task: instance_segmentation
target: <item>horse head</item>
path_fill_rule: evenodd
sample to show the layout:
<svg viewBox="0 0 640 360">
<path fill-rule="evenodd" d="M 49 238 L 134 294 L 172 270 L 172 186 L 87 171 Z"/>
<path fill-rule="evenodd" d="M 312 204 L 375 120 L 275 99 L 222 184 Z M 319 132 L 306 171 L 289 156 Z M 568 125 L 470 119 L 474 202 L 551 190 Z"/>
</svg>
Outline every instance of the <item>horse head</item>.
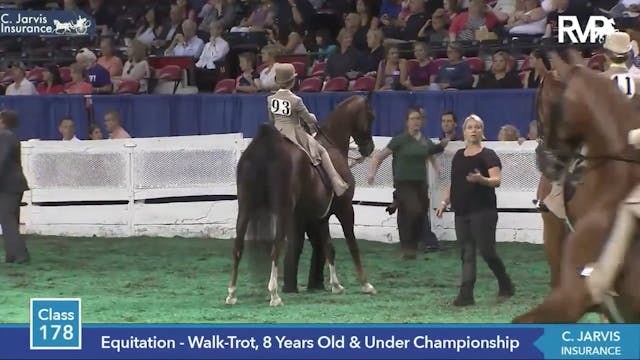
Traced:
<svg viewBox="0 0 640 360">
<path fill-rule="evenodd" d="M 372 109 L 370 100 L 371 94 L 366 97 L 355 95 L 350 97 L 339 104 L 323 126 L 323 134 L 330 142 L 338 147 L 346 155 L 349 149 L 350 138 L 353 138 L 361 155 L 367 157 L 374 151 L 375 147 L 372 136 L 372 125 L 375 117 Z"/>
</svg>

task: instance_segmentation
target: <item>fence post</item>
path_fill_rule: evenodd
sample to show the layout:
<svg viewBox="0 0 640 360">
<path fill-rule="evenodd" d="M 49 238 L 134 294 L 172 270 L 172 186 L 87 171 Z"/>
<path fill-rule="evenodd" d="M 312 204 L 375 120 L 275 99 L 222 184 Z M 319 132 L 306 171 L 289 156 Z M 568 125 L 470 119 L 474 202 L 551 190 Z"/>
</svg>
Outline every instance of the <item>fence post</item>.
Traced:
<svg viewBox="0 0 640 360">
<path fill-rule="evenodd" d="M 128 142 L 123 146 L 127 149 L 128 157 L 127 181 L 128 193 L 128 215 L 129 236 L 134 236 L 135 234 L 135 186 L 135 151 L 138 145 L 134 142 Z"/>
</svg>

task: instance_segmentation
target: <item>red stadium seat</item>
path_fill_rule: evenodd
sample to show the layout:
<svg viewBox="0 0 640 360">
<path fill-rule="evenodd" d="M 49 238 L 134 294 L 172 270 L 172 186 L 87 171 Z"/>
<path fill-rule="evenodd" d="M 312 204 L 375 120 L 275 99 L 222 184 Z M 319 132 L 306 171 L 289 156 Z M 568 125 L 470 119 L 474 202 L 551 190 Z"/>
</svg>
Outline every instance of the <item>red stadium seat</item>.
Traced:
<svg viewBox="0 0 640 360">
<path fill-rule="evenodd" d="M 66 67 L 60 67 L 59 70 L 60 76 L 63 83 L 66 83 L 71 82 L 71 72 L 70 68 L 65 66 Z"/>
<path fill-rule="evenodd" d="M 449 62 L 448 58 L 438 58 L 433 60 L 434 65 L 435 65 L 438 70 L 444 66 L 449 63 Z"/>
<path fill-rule="evenodd" d="M 300 62 L 304 64 L 306 64 L 307 60 L 307 55 L 305 54 L 303 55 L 281 55 L 276 57 L 276 62 L 281 63 L 291 63 Z"/>
<path fill-rule="evenodd" d="M 409 74 L 415 69 L 418 67 L 419 67 L 419 61 L 416 59 L 410 59 L 408 60 L 407 61 L 407 71 Z"/>
<path fill-rule="evenodd" d="M 176 65 L 168 65 L 156 70 L 156 77 L 161 80 L 172 81 L 174 82 L 174 86 L 173 93 L 175 94 L 179 85 L 182 80 L 182 68 Z"/>
<path fill-rule="evenodd" d="M 34 68 L 27 72 L 26 77 L 29 81 L 38 83 L 42 81 L 43 81 L 43 75 L 44 69 L 39 67 L 34 67 Z"/>
<path fill-rule="evenodd" d="M 218 82 L 215 87 L 214 92 L 215 93 L 220 94 L 225 93 L 229 94 L 234 92 L 236 86 L 236 82 L 235 79 L 223 79 Z"/>
<path fill-rule="evenodd" d="M 352 89 L 354 91 L 371 91 L 375 89 L 375 87 L 376 79 L 372 77 L 368 76 L 363 76 L 365 77 L 358 78 L 355 82 Z"/>
<path fill-rule="evenodd" d="M 138 80 L 130 79 L 123 79 L 118 88 L 117 93 L 120 94 L 134 94 L 138 93 L 140 87 L 140 83 Z"/>
<path fill-rule="evenodd" d="M 470 57 L 466 59 L 465 60 L 469 66 L 473 74 L 478 74 L 484 71 L 485 67 L 485 64 L 483 60 L 478 57 Z"/>
<path fill-rule="evenodd" d="M 320 78 L 316 77 L 311 77 L 304 79 L 301 84 L 299 90 L 301 92 L 320 92 L 322 89 L 322 81 Z"/>
<path fill-rule="evenodd" d="M 348 87 L 349 83 L 349 81 L 344 77 L 336 77 L 328 80 L 325 85 L 323 91 L 346 91 Z"/>
<path fill-rule="evenodd" d="M 306 70 L 306 66 L 305 63 L 301 62 L 292 62 L 294 63 L 290 63 L 294 66 L 296 74 L 299 79 L 308 77 L 307 76 Z"/>
<path fill-rule="evenodd" d="M 263 63 L 259 65 L 258 65 L 256 69 L 257 72 L 260 73 L 269 65 L 267 63 Z"/>
<path fill-rule="evenodd" d="M 1 83 L 5 84 L 6 83 L 12 83 L 13 81 L 13 76 L 11 73 L 11 71 L 7 71 L 3 76 L 0 82 Z"/>
<path fill-rule="evenodd" d="M 316 62 L 312 67 L 311 72 L 311 76 L 315 76 L 324 77 L 325 68 L 326 66 L 326 62 Z"/>
</svg>

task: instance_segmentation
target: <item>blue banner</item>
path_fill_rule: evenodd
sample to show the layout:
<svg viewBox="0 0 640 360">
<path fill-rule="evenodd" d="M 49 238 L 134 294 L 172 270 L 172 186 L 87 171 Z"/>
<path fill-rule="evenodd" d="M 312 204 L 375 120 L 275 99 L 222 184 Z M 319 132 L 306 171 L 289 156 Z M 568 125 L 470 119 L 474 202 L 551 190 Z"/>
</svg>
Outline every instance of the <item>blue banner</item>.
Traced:
<svg viewBox="0 0 640 360">
<path fill-rule="evenodd" d="M 95 20 L 82 11 L 59 11 L 59 10 L 47 11 L 0 10 L 0 36 L 92 36 L 96 34 Z"/>
<path fill-rule="evenodd" d="M 82 333 L 81 350 L 30 350 L 30 326 L 26 325 L 0 325 L 0 359 L 114 359 L 118 358 L 137 359 L 238 359 L 242 358 L 317 359 L 343 358 L 364 359 L 631 359 L 640 359 L 640 325 L 633 325 L 445 325 L 257 325 L 253 324 L 237 325 L 106 325 L 84 324 L 78 331 Z M 57 310 L 52 310 L 45 315 L 48 319 Z M 76 338 L 70 334 L 69 339 Z"/>
</svg>

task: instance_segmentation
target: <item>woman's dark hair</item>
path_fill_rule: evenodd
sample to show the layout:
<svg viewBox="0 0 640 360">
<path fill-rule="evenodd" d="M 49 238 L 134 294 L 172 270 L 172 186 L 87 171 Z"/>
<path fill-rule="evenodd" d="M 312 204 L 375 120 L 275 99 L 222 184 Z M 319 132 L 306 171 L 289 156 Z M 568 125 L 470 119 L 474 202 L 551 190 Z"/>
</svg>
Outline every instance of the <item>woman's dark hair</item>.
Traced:
<svg viewBox="0 0 640 360">
<path fill-rule="evenodd" d="M 4 111 L 0 111 L 0 120 L 4 125 L 6 128 L 13 129 L 18 127 L 19 125 L 19 119 L 18 115 L 15 111 L 7 110 L 2 110 Z"/>
<path fill-rule="evenodd" d="M 49 64 L 45 66 L 45 68 L 52 76 L 52 84 L 55 85 L 59 85 L 63 83 L 61 77 L 58 66 L 54 64 Z"/>
<path fill-rule="evenodd" d="M 328 29 L 324 28 L 318 30 L 315 34 L 316 37 L 319 37 L 323 39 L 321 46 L 326 46 L 331 44 L 332 42 L 332 38 L 331 33 Z"/>
<path fill-rule="evenodd" d="M 550 61 L 548 57 L 546 52 L 542 49 L 537 49 L 533 50 L 532 55 L 534 58 L 542 60 L 546 70 L 550 70 L 551 66 Z"/>
<path fill-rule="evenodd" d="M 142 25 L 143 25 L 145 30 L 149 28 L 152 25 L 147 22 L 146 15 L 149 11 L 152 11 L 154 15 L 154 27 L 158 27 L 161 21 L 160 19 L 161 15 L 159 10 L 158 7 L 154 6 L 147 6 L 144 11 L 141 19 Z M 155 28 L 151 29 L 155 31 Z"/>
</svg>

